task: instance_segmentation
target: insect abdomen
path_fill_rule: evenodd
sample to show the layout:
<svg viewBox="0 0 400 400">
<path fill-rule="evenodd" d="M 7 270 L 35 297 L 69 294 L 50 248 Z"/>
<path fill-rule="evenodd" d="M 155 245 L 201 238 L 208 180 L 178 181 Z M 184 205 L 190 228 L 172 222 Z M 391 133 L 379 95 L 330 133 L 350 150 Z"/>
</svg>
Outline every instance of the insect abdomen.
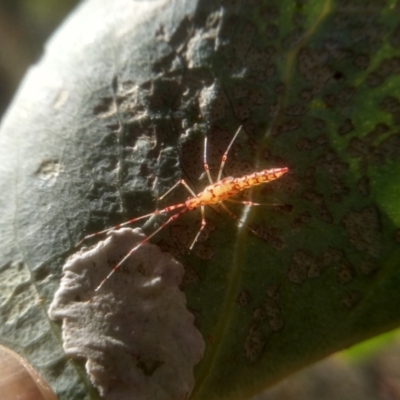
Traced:
<svg viewBox="0 0 400 400">
<path fill-rule="evenodd" d="M 188 199 L 185 203 L 187 208 L 190 210 L 205 205 L 209 205 L 216 204 L 248 188 L 277 179 L 287 172 L 288 168 L 280 168 L 265 170 L 237 178 L 228 177 L 220 181 L 206 187 L 204 191 L 199 193 L 196 197 Z"/>
<path fill-rule="evenodd" d="M 235 178 L 235 182 L 238 186 L 240 191 L 251 187 L 277 179 L 287 172 L 289 168 L 280 168 L 265 170 L 244 176 L 239 178 Z"/>
</svg>

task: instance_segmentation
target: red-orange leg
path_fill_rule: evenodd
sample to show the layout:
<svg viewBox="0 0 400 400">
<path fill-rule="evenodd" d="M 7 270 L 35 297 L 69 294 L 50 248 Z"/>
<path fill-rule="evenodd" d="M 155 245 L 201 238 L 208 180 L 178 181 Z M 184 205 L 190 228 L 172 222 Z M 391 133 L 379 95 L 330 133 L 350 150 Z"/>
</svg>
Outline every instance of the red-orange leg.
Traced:
<svg viewBox="0 0 400 400">
<path fill-rule="evenodd" d="M 196 197 L 196 195 L 193 191 L 185 181 L 184 179 L 181 179 L 178 181 L 169 189 L 163 195 L 158 198 L 158 200 L 161 200 L 167 195 L 171 192 L 178 186 L 181 184 L 186 188 L 193 197 Z"/>
<path fill-rule="evenodd" d="M 91 238 L 108 232 L 112 230 L 119 229 L 125 226 L 133 223 L 139 220 L 151 217 L 151 216 L 158 215 L 163 213 L 167 213 L 174 210 L 178 208 L 186 207 L 185 203 L 181 203 L 179 204 L 167 207 L 161 210 L 157 210 L 151 213 L 138 217 L 131 219 L 127 221 L 101 231 L 96 232 L 92 234 L 85 236 L 81 241 L 76 244 L 76 247 L 80 245 L 86 240 Z"/>
<path fill-rule="evenodd" d="M 217 182 L 221 180 L 222 173 L 227 159 L 228 153 L 233 143 L 240 132 L 243 126 L 240 126 L 233 137 L 228 146 L 222 158 L 218 174 Z M 209 170 L 209 166 L 207 160 L 207 152 L 208 148 L 207 143 L 207 135 L 204 140 L 204 146 L 203 161 L 204 169 L 209 180 L 210 184 L 214 184 Z M 206 225 L 204 206 L 201 206 L 201 210 L 202 218 L 201 225 L 190 247 L 190 251 L 193 248 L 199 237 Z M 254 205 L 257 203 L 246 202 L 247 205 L 254 204 Z"/>
<path fill-rule="evenodd" d="M 228 153 L 230 149 L 236 138 L 240 132 L 242 128 L 242 125 L 241 125 L 236 132 L 228 146 L 223 156 L 222 157 L 221 163 L 217 179 L 217 182 L 221 180 L 223 170 L 227 159 Z"/>
<path fill-rule="evenodd" d="M 250 231 L 256 235 L 257 236 L 259 236 L 259 234 L 254 230 L 238 217 L 230 210 L 229 210 L 223 202 L 220 203 L 220 204 L 223 209 L 229 214 L 231 218 L 237 221 L 244 226 Z"/>
<path fill-rule="evenodd" d="M 204 169 L 207 175 L 208 179 L 211 185 L 213 182 L 212 178 L 210 174 L 209 167 L 207 161 L 207 135 L 204 140 L 204 146 L 203 161 Z"/>
<path fill-rule="evenodd" d="M 250 201 L 241 201 L 228 198 L 228 199 L 223 200 L 232 203 L 238 204 L 242 204 L 248 206 L 259 206 L 263 205 L 272 206 L 282 206 L 285 204 L 275 203 L 258 203 Z"/>
<path fill-rule="evenodd" d="M 205 213 L 204 206 L 201 206 L 201 210 L 202 218 L 201 225 L 190 247 L 190 250 L 192 250 L 200 235 L 204 228 L 205 228 L 206 224 Z"/>
<path fill-rule="evenodd" d="M 101 290 L 100 289 L 103 285 L 118 269 L 130 256 L 144 244 L 147 242 L 167 225 L 178 218 L 181 215 L 189 210 L 188 208 L 184 208 L 184 209 L 180 211 L 172 216 L 164 223 L 150 235 L 146 237 L 134 247 L 130 250 L 128 254 L 121 259 L 121 260 L 110 272 L 101 282 L 97 288 L 96 287 L 95 291 Z"/>
</svg>

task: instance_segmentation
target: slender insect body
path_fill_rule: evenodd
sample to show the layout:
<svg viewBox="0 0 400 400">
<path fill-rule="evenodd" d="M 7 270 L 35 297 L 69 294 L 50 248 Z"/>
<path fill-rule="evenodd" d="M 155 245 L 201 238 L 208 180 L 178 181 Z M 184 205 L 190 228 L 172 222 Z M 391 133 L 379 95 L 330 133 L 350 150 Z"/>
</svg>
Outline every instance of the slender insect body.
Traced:
<svg viewBox="0 0 400 400">
<path fill-rule="evenodd" d="M 190 198 L 186 201 L 186 207 L 190 210 L 207 205 L 217 204 L 231 197 L 236 195 L 242 191 L 251 187 L 277 179 L 287 172 L 289 168 L 274 168 L 276 169 L 265 170 L 251 174 L 236 178 L 230 177 L 225 178 L 220 181 L 206 187 L 202 192 L 198 193 L 196 197 Z"/>
<path fill-rule="evenodd" d="M 239 201 L 231 200 L 230 197 L 234 196 L 244 190 L 260 184 L 269 182 L 279 178 L 288 171 L 288 167 L 269 169 L 235 178 L 229 177 L 221 179 L 224 166 L 227 159 L 227 155 L 234 141 L 241 130 L 240 126 L 232 139 L 222 158 L 216 183 L 212 180 L 207 162 L 207 137 L 205 138 L 204 147 L 204 169 L 210 183 L 205 189 L 196 195 L 186 182 L 182 179 L 180 180 L 163 195 L 159 199 L 163 198 L 178 186 L 183 185 L 191 195 L 185 202 L 169 206 L 151 213 L 134 218 L 108 229 L 94 233 L 85 237 L 77 245 L 81 244 L 84 240 L 133 223 L 139 220 L 151 217 L 156 215 L 168 213 L 174 210 L 181 209 L 169 217 L 169 219 L 132 249 L 122 259 L 111 271 L 96 289 L 97 292 L 107 280 L 124 262 L 129 256 L 166 226 L 188 211 L 200 208 L 202 219 L 200 228 L 198 230 L 190 247 L 192 249 L 206 225 L 205 212 L 205 206 L 220 204 L 223 209 L 233 218 L 243 223 L 236 215 L 231 212 L 224 202 L 224 200 L 233 202 L 237 202 L 251 206 L 252 205 L 261 205 L 250 201 Z"/>
</svg>

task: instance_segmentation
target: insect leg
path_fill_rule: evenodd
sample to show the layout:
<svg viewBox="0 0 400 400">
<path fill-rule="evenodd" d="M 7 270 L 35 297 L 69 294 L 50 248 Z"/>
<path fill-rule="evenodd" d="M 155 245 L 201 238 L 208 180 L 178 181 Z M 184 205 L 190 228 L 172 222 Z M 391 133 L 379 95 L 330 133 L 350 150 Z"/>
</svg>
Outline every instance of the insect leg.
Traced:
<svg viewBox="0 0 400 400">
<path fill-rule="evenodd" d="M 170 189 L 157 199 L 160 200 L 161 200 L 167 195 L 175 189 L 178 185 L 182 184 L 190 193 L 193 197 L 196 197 L 196 195 L 194 192 L 185 181 L 186 180 L 181 179 L 173 185 Z"/>
<path fill-rule="evenodd" d="M 217 181 L 220 181 L 222 176 L 222 174 L 227 158 L 228 153 L 233 143 L 240 132 L 242 128 L 242 125 L 241 125 L 236 132 L 228 146 L 222 158 L 220 167 L 217 179 Z"/>
<path fill-rule="evenodd" d="M 188 208 L 184 208 L 184 209 L 180 211 L 172 216 L 164 223 L 152 233 L 148 236 L 145 238 L 129 251 L 129 253 L 124 256 L 121 260 L 110 272 L 101 282 L 97 288 L 96 287 L 95 291 L 98 291 L 103 285 L 118 268 L 137 250 L 144 244 L 147 242 L 167 225 L 178 218 L 181 215 L 189 210 Z"/>
<path fill-rule="evenodd" d="M 101 231 L 96 232 L 92 234 L 86 236 L 80 241 L 76 244 L 76 247 L 80 245 L 86 240 L 91 238 L 108 232 L 112 230 L 118 229 L 122 227 L 133 223 L 139 220 L 151 217 L 152 216 L 157 215 L 162 213 L 166 213 L 175 209 L 185 207 L 185 203 L 181 203 L 179 204 L 167 207 L 161 210 L 157 210 L 151 213 L 134 218 L 127 221 Z"/>
<path fill-rule="evenodd" d="M 260 235 L 243 221 L 238 217 L 230 210 L 229 210 L 223 202 L 220 203 L 220 205 L 231 217 L 232 218 L 237 221 L 244 226 L 250 231 L 254 234 L 259 237 Z"/>
<path fill-rule="evenodd" d="M 206 226 L 206 222 L 205 215 L 204 206 L 201 206 L 201 210 L 202 218 L 201 225 L 190 247 L 190 249 L 191 251 L 197 241 L 201 233 L 205 227 Z"/>
<path fill-rule="evenodd" d="M 207 137 L 206 135 L 204 142 L 204 148 L 203 161 L 204 169 L 207 175 L 208 179 L 211 185 L 212 183 L 213 185 L 213 181 L 209 171 L 209 167 L 207 161 Z"/>
<path fill-rule="evenodd" d="M 280 203 L 258 203 L 250 201 L 241 201 L 233 199 L 227 198 L 228 199 L 223 200 L 231 203 L 242 204 L 248 206 L 259 206 L 263 205 L 272 206 L 284 206 L 284 204 Z"/>
</svg>

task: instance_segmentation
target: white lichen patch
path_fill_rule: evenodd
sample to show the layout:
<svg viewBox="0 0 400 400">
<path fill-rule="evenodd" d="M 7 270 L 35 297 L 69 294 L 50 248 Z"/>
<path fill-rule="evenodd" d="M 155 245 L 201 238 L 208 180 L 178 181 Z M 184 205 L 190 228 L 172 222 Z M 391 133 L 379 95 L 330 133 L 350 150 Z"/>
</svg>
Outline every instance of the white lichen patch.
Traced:
<svg viewBox="0 0 400 400">
<path fill-rule="evenodd" d="M 144 237 L 140 229 L 121 229 L 110 232 L 109 236 L 91 249 L 85 248 L 71 257 L 64 266 L 64 274 L 49 311 L 51 318 L 63 321 L 63 343 L 65 352 L 72 357 L 86 359 L 86 369 L 93 384 L 106 399 L 167 400 L 187 399 L 194 385 L 193 367 L 202 357 L 205 345 L 202 337 L 194 324 L 194 317 L 186 308 L 186 298 L 179 288 L 184 274 L 184 267 L 168 253 L 163 253 L 157 245 L 143 244 L 98 291 L 94 290 L 117 262 Z"/>
</svg>

